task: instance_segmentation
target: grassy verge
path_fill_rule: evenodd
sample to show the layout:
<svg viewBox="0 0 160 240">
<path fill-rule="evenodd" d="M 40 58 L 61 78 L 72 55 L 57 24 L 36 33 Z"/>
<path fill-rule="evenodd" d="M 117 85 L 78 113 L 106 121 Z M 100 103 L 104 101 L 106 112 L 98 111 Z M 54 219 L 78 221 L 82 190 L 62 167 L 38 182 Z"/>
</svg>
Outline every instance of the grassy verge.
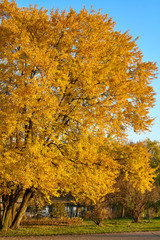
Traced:
<svg viewBox="0 0 160 240">
<path fill-rule="evenodd" d="M 84 221 L 82 224 L 74 226 L 34 226 L 30 227 L 24 226 L 19 229 L 14 231 L 10 230 L 8 233 L 4 233 L 0 232 L 0 236 L 33 236 L 52 235 L 73 234 L 80 234 L 99 233 L 103 233 L 124 232 L 129 232 L 150 231 L 156 231 L 160 230 L 160 219 L 157 218 L 150 221 L 146 220 L 142 220 L 141 223 L 133 223 L 132 220 L 126 219 L 114 219 L 106 221 L 104 221 L 102 226 L 101 227 L 97 226 L 91 221 Z"/>
</svg>

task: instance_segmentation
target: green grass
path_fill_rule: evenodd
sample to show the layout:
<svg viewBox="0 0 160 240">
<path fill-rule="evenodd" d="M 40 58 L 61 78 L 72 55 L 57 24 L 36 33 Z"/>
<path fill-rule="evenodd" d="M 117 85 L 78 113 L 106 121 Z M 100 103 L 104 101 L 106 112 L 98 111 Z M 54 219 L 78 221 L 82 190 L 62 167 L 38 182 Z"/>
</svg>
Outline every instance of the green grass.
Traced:
<svg viewBox="0 0 160 240">
<path fill-rule="evenodd" d="M 141 223 L 133 223 L 132 220 L 128 219 L 114 219 L 106 221 L 104 221 L 102 226 L 101 227 L 97 226 L 91 221 L 84 221 L 83 224 L 76 226 L 38 226 L 26 227 L 24 226 L 19 229 L 15 230 L 11 230 L 7 233 L 4 233 L 0 232 L 0 236 L 33 236 L 52 235 L 73 234 L 80 234 L 99 233 L 103 233 L 124 232 L 129 232 L 150 231 L 156 231 L 160 230 L 160 219 L 157 218 L 150 221 L 146 220 L 142 220 Z"/>
</svg>

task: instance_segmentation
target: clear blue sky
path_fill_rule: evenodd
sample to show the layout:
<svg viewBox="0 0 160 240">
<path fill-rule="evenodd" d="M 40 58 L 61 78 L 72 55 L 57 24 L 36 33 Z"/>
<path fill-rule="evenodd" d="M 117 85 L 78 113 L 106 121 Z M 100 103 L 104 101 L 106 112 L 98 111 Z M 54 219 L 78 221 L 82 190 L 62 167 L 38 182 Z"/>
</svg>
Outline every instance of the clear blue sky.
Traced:
<svg viewBox="0 0 160 240">
<path fill-rule="evenodd" d="M 65 9 L 69 11 L 70 6 L 77 11 L 83 8 L 84 4 L 89 11 L 92 4 L 94 9 L 94 10 L 98 11 L 100 7 L 103 14 L 108 13 L 110 18 L 111 16 L 115 22 L 116 20 L 116 30 L 120 30 L 124 32 L 129 29 L 130 34 L 136 38 L 138 36 L 140 37 L 137 43 L 139 47 L 142 51 L 144 56 L 144 61 L 151 61 L 156 62 L 160 73 L 160 0 L 96 0 L 83 0 L 79 1 L 73 0 L 47 0 L 49 1 L 41 0 L 16 0 L 19 7 L 26 6 L 24 7 L 29 7 L 30 4 L 37 4 L 40 9 L 43 5 L 44 8 L 49 10 L 53 7 L 54 9 L 59 8 L 59 10 Z M 155 107 L 150 111 L 150 115 L 156 118 L 154 125 L 151 129 L 151 132 L 149 133 L 138 135 L 131 133 L 129 139 L 135 141 L 139 141 L 148 138 L 152 140 L 156 140 L 160 141 L 160 83 L 159 85 L 160 78 L 160 74 L 157 79 L 153 82 L 153 86 L 157 94 L 156 100 L 157 99 Z"/>
</svg>

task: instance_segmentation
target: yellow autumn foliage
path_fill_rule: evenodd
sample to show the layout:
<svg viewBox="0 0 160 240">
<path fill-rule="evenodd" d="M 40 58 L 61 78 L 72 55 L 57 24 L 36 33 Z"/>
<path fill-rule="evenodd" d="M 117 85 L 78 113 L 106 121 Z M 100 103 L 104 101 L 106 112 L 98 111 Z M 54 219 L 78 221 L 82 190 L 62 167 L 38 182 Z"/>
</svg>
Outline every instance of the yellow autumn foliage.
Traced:
<svg viewBox="0 0 160 240">
<path fill-rule="evenodd" d="M 38 11 L 38 7 L 18 8 L 15 1 L 2 0 L 0 4 L 0 99 L 0 176 L 1 194 L 13 194 L 20 185 L 23 190 L 31 188 L 38 189 L 48 196 L 57 196 L 59 192 L 66 193 L 71 192 L 80 201 L 91 201 L 95 203 L 107 193 L 114 191 L 113 185 L 119 172 L 119 164 L 113 157 L 110 150 L 101 151 L 99 146 L 104 145 L 104 136 L 111 136 L 120 139 L 126 136 L 126 128 L 131 127 L 137 132 L 148 130 L 153 120 L 149 116 L 149 110 L 155 103 L 155 94 L 151 84 L 156 75 L 157 68 L 155 63 L 142 61 L 143 56 L 132 36 L 127 32 L 123 33 L 114 30 L 115 23 L 107 16 L 93 11 L 89 12 L 84 8 L 78 13 L 71 8 L 69 12 L 61 12 L 52 10 L 50 14 L 43 8 Z M 144 189 L 148 187 L 152 177 L 152 172 L 145 163 L 144 149 L 141 149 L 143 162 L 139 165 L 140 161 L 135 159 L 135 165 L 129 155 L 126 162 L 126 178 L 128 173 L 135 184 L 141 183 Z M 151 175 L 144 179 L 144 171 L 149 171 Z M 123 154 L 127 154 L 130 149 L 125 149 Z M 137 156 L 134 152 L 133 158 Z"/>
<path fill-rule="evenodd" d="M 155 174 L 155 168 L 151 168 L 150 163 L 151 155 L 149 152 L 147 147 L 144 142 L 138 142 L 140 143 L 135 143 L 125 144 L 118 147 L 116 151 L 118 163 L 121 165 L 122 172 L 121 173 L 124 179 L 130 182 L 134 188 L 144 193 L 146 189 L 151 190 L 153 186 Z"/>
</svg>

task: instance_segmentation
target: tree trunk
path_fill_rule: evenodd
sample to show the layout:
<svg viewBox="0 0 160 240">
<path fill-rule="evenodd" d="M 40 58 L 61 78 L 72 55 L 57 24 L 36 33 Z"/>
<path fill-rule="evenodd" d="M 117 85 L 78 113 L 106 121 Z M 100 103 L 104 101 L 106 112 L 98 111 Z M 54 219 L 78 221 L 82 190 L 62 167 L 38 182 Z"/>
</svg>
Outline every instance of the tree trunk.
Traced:
<svg viewBox="0 0 160 240">
<path fill-rule="evenodd" d="M 7 232 L 10 227 L 12 216 L 12 206 L 11 205 L 9 206 L 8 207 L 6 211 L 5 217 L 3 222 L 2 229 L 3 232 Z"/>
<path fill-rule="evenodd" d="M 2 222 L 1 223 L 1 227 L 2 231 L 7 231 L 9 227 L 11 216 L 12 210 L 12 206 L 11 204 L 9 195 L 2 195 L 3 212 Z"/>
<path fill-rule="evenodd" d="M 125 210 L 124 206 L 122 206 L 122 210 L 121 217 L 124 218 L 125 214 Z"/>
<path fill-rule="evenodd" d="M 6 214 L 9 203 L 9 196 L 7 195 L 2 195 L 2 199 L 3 209 L 2 224 L 2 226 L 3 226 L 5 219 Z"/>
<path fill-rule="evenodd" d="M 13 223 L 16 213 L 17 201 L 12 204 L 11 216 L 9 224 L 9 227 L 11 227 Z"/>
<path fill-rule="evenodd" d="M 31 189 L 26 189 L 22 202 L 20 206 L 19 210 L 16 215 L 14 221 L 12 225 L 12 229 L 16 229 L 19 228 L 21 221 L 26 211 L 28 204 L 29 201 L 32 196 L 33 192 L 33 190 Z"/>
<path fill-rule="evenodd" d="M 16 214 L 17 203 L 16 201 L 12 208 L 12 223 L 14 219 Z"/>
<path fill-rule="evenodd" d="M 1 205 L 0 208 L 0 230 L 2 226 L 2 215 L 1 210 L 2 212 Z"/>
<path fill-rule="evenodd" d="M 2 223 L 2 227 L 4 223 L 7 210 L 7 205 L 5 204 L 3 204 L 3 210 Z"/>
<path fill-rule="evenodd" d="M 2 227 L 2 231 L 6 231 L 5 232 L 11 227 L 13 220 L 15 216 L 16 207 L 17 201 L 20 195 L 21 190 L 19 186 L 18 186 L 15 192 L 16 193 L 11 193 L 11 195 L 2 196 L 2 199 L 4 211 L 3 215 L 2 224 L 1 229 Z"/>
<path fill-rule="evenodd" d="M 141 213 L 135 213 L 133 217 L 134 222 L 136 223 L 140 222 L 141 218 Z"/>
</svg>

